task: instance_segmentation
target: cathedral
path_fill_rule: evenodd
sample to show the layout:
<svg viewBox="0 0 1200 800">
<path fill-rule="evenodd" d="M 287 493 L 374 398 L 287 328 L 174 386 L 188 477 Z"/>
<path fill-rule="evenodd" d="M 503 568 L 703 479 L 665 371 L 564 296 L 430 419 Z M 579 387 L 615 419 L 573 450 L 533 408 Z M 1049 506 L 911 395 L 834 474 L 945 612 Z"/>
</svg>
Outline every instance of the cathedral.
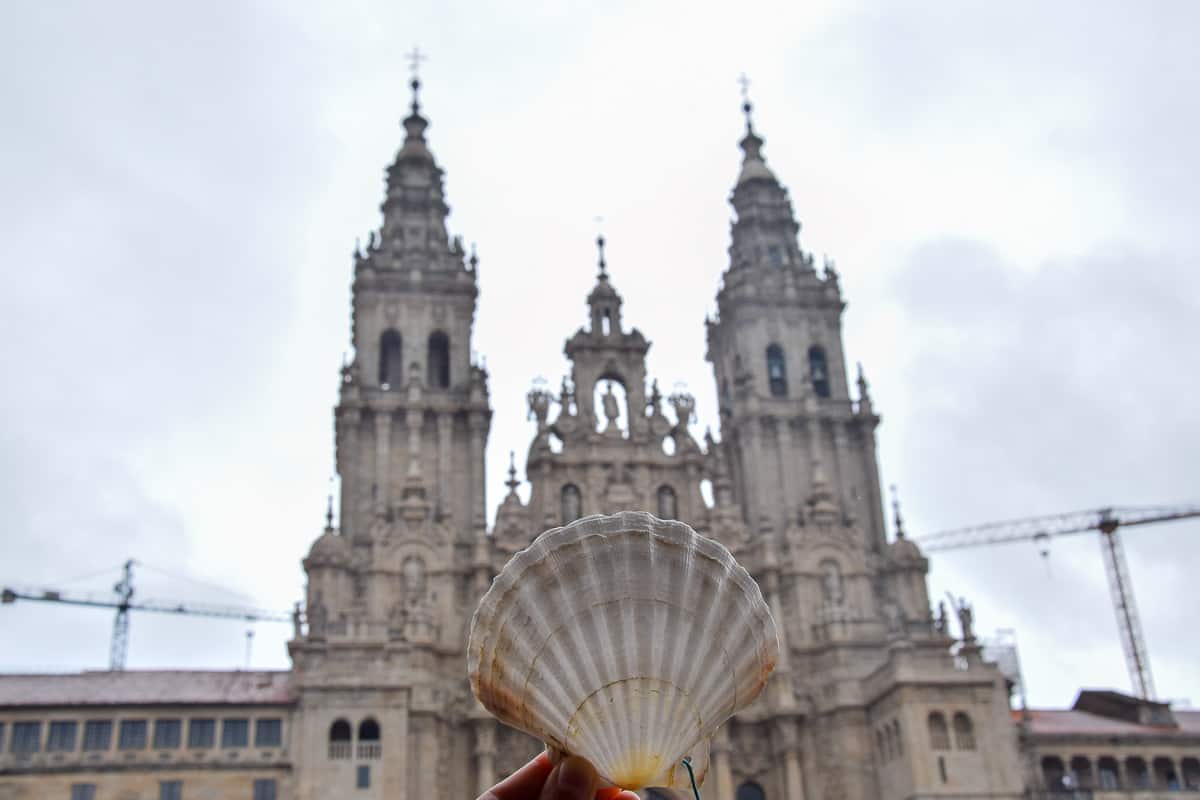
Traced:
<svg viewBox="0 0 1200 800">
<path fill-rule="evenodd" d="M 0 676 L 0 798 L 178 798 L 459 800 L 475 797 L 537 753 L 542 744 L 497 722 L 476 702 L 467 685 L 464 650 L 474 606 L 508 559 L 543 531 L 590 514 L 632 509 L 682 521 L 728 547 L 757 580 L 781 630 L 782 654 L 765 692 L 717 733 L 703 794 L 707 800 L 899 800 L 911 798 L 1017 798 L 1073 786 L 1200 786 L 1200 712 L 1180 712 L 1113 693 L 1082 692 L 1073 711 L 1013 712 L 1007 679 L 983 654 L 968 607 L 931 609 L 926 582 L 929 561 L 904 534 L 898 510 L 889 542 L 876 453 L 877 414 L 862 369 L 850 380 L 840 331 L 844 300 L 836 270 L 804 250 L 788 192 L 768 164 L 748 103 L 740 164 L 730 199 L 734 214 L 726 268 L 704 331 L 719 405 L 719 435 L 693 430 L 694 399 L 683 391 L 664 396 L 645 366 L 650 337 L 627 320 L 599 239 L 596 277 L 578 330 L 564 331 L 569 370 L 555 392 L 538 386 L 525 398 L 537 428 L 524 459 L 529 501 L 522 501 L 515 464 L 495 514 L 485 504 L 485 458 L 491 415 L 487 371 L 472 359 L 470 344 L 479 294 L 477 261 L 447 229 L 449 208 L 414 82 L 402 145 L 387 172 L 381 225 L 353 255 L 352 358 L 341 370 L 334 418 L 340 497 L 304 559 L 308 591 L 288 646 L 293 668 L 286 672 L 127 672 Z"/>
</svg>

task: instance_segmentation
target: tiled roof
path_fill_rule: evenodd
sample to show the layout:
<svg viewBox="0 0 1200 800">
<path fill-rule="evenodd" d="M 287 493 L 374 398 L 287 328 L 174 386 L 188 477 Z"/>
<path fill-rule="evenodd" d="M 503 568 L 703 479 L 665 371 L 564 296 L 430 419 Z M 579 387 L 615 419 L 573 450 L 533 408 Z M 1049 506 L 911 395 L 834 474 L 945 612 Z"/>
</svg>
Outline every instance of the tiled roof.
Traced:
<svg viewBox="0 0 1200 800">
<path fill-rule="evenodd" d="M 290 673 L 285 671 L 96 671 L 62 674 L 0 674 L 0 707 L 130 705 L 286 705 L 294 702 L 289 683 Z"/>
<path fill-rule="evenodd" d="M 1144 725 L 1075 710 L 1056 710 L 1032 709 L 1028 712 L 1032 734 L 1051 736 L 1060 735 L 1134 735 L 1159 737 L 1166 736 L 1200 736 L 1200 711 L 1177 710 L 1173 712 L 1179 728 L 1172 727 Z M 1012 713 L 1014 721 L 1020 721 L 1022 712 L 1016 709 Z"/>
</svg>

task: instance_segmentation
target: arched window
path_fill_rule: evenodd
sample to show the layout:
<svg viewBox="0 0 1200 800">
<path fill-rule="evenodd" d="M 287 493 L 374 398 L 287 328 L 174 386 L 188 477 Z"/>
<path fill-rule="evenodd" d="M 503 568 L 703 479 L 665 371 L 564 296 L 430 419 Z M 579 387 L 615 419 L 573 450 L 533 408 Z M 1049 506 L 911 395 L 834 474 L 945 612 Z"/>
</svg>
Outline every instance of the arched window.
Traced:
<svg viewBox="0 0 1200 800">
<path fill-rule="evenodd" d="M 886 761 L 886 752 L 883 731 L 880 729 L 876 729 L 876 742 L 879 758 L 882 761 Z"/>
<path fill-rule="evenodd" d="M 763 789 L 759 784 L 752 781 L 748 781 L 741 784 L 738 788 L 736 794 L 736 800 L 765 800 L 765 793 Z"/>
<path fill-rule="evenodd" d="M 366 718 L 359 723 L 358 734 L 357 757 L 361 759 L 378 759 L 381 755 L 381 739 L 380 726 L 374 718 Z"/>
<path fill-rule="evenodd" d="M 344 719 L 338 719 L 331 724 L 329 735 L 329 758 L 334 759 L 348 759 L 351 754 L 351 745 L 352 731 L 350 723 Z"/>
<path fill-rule="evenodd" d="M 1043 781 L 1045 787 L 1048 791 L 1053 792 L 1066 788 L 1064 780 L 1066 774 L 1064 765 L 1061 759 L 1056 756 L 1048 756 L 1043 758 L 1041 764 Z"/>
<path fill-rule="evenodd" d="M 1070 761 L 1070 772 L 1074 781 L 1074 788 L 1079 789 L 1091 790 L 1095 788 L 1094 778 L 1091 761 L 1087 757 L 1079 756 L 1075 756 Z"/>
<path fill-rule="evenodd" d="M 829 375 L 825 350 L 821 347 L 815 345 L 808 350 L 809 369 L 813 390 L 818 397 L 830 397 Z"/>
<path fill-rule="evenodd" d="M 1152 761 L 1154 776 L 1154 788 L 1170 791 L 1178 791 L 1180 787 L 1179 779 L 1175 769 L 1174 763 L 1170 758 L 1158 757 Z"/>
<path fill-rule="evenodd" d="M 1184 786 L 1185 790 L 1193 790 L 1200 789 L 1200 759 L 1192 757 L 1185 757 L 1181 762 Z M 1113 771 L 1115 777 L 1115 763 L 1113 763 Z"/>
<path fill-rule="evenodd" d="M 402 340 L 400 334 L 393 329 L 389 329 L 381 335 L 379 358 L 379 382 L 381 386 L 396 387 L 401 386 L 403 375 Z"/>
<path fill-rule="evenodd" d="M 885 731 L 885 748 L 887 759 L 890 760 L 894 758 L 896 754 L 896 745 L 895 745 L 893 732 L 890 726 L 885 725 L 884 733 Z"/>
<path fill-rule="evenodd" d="M 953 717 L 953 724 L 955 740 L 955 747 L 960 750 L 975 750 L 975 744 L 972 722 L 969 717 L 963 712 L 956 712 Z"/>
<path fill-rule="evenodd" d="M 928 719 L 928 726 L 931 748 L 935 750 L 949 750 L 950 746 L 949 733 L 945 717 L 941 712 L 936 711 L 929 714 Z"/>
<path fill-rule="evenodd" d="M 1150 777 L 1146 762 L 1142 757 L 1132 756 L 1126 759 L 1125 766 L 1126 779 L 1128 784 L 1127 788 L 1142 789 L 1146 789 L 1150 788 Z"/>
<path fill-rule="evenodd" d="M 898 719 L 893 721 L 892 726 L 896 743 L 897 751 L 898 755 L 904 755 L 904 748 L 903 739 L 900 721 Z"/>
<path fill-rule="evenodd" d="M 673 520 L 678 518 L 678 506 L 676 493 L 670 486 L 664 485 L 657 490 L 657 515 L 660 519 L 669 520 Z"/>
<path fill-rule="evenodd" d="M 1098 781 L 1100 789 L 1119 789 L 1118 765 L 1116 760 L 1112 757 L 1101 757 L 1098 761 Z"/>
<path fill-rule="evenodd" d="M 769 390 L 772 397 L 787 397 L 788 389 L 785 358 L 783 349 L 777 344 L 772 344 L 767 347 L 766 353 Z"/>
<path fill-rule="evenodd" d="M 444 389 L 450 387 L 450 344 L 448 336 L 439 330 L 430 335 L 428 342 L 427 367 L 427 383 L 430 388 Z"/>
<path fill-rule="evenodd" d="M 582 499 L 580 490 L 575 484 L 566 484 L 561 491 L 561 508 L 562 524 L 567 524 L 581 517 L 582 515 Z"/>
</svg>

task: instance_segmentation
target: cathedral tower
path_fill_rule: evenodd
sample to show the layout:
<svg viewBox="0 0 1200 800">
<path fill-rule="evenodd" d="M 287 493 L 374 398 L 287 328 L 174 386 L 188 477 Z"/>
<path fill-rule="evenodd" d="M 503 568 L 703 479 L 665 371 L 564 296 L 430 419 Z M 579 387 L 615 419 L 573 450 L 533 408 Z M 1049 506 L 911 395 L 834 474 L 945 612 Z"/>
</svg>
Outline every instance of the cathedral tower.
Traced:
<svg viewBox="0 0 1200 800">
<path fill-rule="evenodd" d="M 707 324 L 708 360 L 712 363 L 718 388 L 721 430 L 733 474 L 733 485 L 749 527 L 756 530 L 767 524 L 777 530 L 803 523 L 814 513 L 832 512 L 846 525 L 857 522 L 864 529 L 869 549 L 881 553 L 885 540 L 874 440 L 875 417 L 860 370 L 856 397 L 852 396 L 846 373 L 841 331 L 843 303 L 837 272 L 828 260 L 820 273 L 798 242 L 799 229 L 788 194 L 767 164 L 762 152 L 763 140 L 753 129 L 748 101 L 744 106 L 747 124 L 741 148 L 745 157 L 730 200 L 735 210 L 729 264 L 717 297 L 718 317 Z"/>
<path fill-rule="evenodd" d="M 486 548 L 484 453 L 491 415 L 485 370 L 471 362 L 470 345 L 478 290 L 476 257 L 466 255 L 460 240 L 447 235 L 443 173 L 429 150 L 414 78 L 411 114 L 403 121 L 405 140 L 387 173 L 382 225 L 354 255 L 352 344 L 354 356 L 342 369 L 339 401 L 335 411 L 336 465 L 341 481 L 339 527 L 333 525 L 332 501 L 325 530 L 303 562 L 307 575 L 307 627 L 290 644 L 301 701 L 310 720 L 298 749 L 303 798 L 341 797 L 353 791 L 361 798 L 425 796 L 433 782 L 446 783 L 455 739 L 448 710 L 451 696 L 462 698 L 462 641 L 477 595 L 463 589 L 471 581 L 478 548 Z"/>
</svg>

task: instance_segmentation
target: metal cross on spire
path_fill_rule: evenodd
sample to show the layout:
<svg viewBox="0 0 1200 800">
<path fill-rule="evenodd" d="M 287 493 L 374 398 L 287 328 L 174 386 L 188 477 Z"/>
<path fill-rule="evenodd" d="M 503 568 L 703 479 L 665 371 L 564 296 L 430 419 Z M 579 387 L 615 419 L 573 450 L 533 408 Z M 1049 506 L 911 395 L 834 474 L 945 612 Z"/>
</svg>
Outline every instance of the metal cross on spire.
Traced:
<svg viewBox="0 0 1200 800">
<path fill-rule="evenodd" d="M 593 218 L 597 226 L 597 237 L 596 241 L 598 249 L 598 253 L 599 279 L 607 279 L 606 261 L 604 255 L 605 240 L 603 234 L 603 225 L 604 217 L 598 216 Z"/>
<path fill-rule="evenodd" d="M 752 130 L 752 121 L 751 114 L 753 107 L 749 97 L 749 92 L 750 80 L 745 73 L 740 73 L 738 80 L 741 91 L 741 95 L 743 103 L 742 108 L 746 118 L 747 128 L 748 131 Z"/>
<path fill-rule="evenodd" d="M 413 92 L 412 107 L 413 114 L 417 114 L 419 110 L 419 94 L 420 84 L 419 71 L 421 62 L 428 60 L 427 56 L 421 52 L 417 46 L 414 46 L 411 52 L 407 53 L 405 57 L 408 62 L 411 79 L 410 84 Z"/>
<path fill-rule="evenodd" d="M 409 63 L 409 68 L 412 79 L 419 80 L 419 68 L 421 62 L 428 60 L 428 56 L 421 52 L 418 47 L 414 46 L 413 50 L 404 56 Z"/>
</svg>

